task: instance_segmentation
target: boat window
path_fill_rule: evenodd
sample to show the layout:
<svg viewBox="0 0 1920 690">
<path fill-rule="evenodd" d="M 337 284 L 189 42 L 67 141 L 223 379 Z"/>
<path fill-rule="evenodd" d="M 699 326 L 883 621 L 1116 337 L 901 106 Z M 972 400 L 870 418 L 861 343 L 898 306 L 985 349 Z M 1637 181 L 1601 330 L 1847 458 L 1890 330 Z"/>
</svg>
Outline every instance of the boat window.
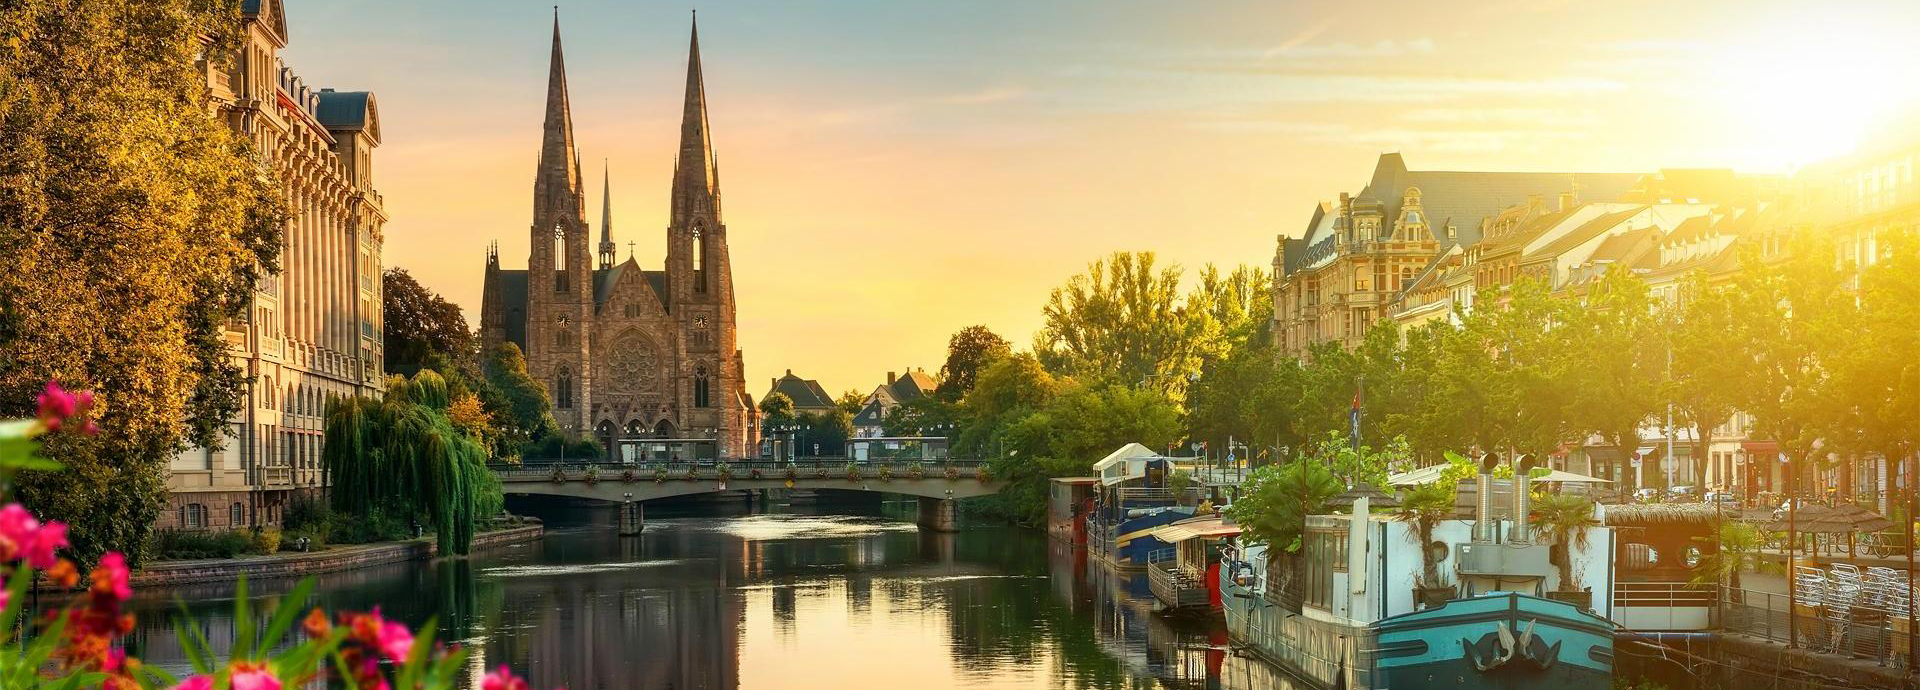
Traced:
<svg viewBox="0 0 1920 690">
<path fill-rule="evenodd" d="M 1306 565 L 1305 571 L 1304 603 L 1324 609 L 1331 609 L 1334 572 L 1344 572 L 1346 568 L 1347 534 L 1338 532 L 1310 532 L 1304 537 L 1302 562 Z"/>
</svg>

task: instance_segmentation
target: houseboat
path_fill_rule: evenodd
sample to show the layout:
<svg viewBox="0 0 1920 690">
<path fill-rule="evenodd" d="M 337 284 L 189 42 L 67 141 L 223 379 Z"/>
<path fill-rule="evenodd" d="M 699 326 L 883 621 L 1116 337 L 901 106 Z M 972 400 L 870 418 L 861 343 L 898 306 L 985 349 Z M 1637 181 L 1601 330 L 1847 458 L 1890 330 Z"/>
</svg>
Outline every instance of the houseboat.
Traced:
<svg viewBox="0 0 1920 690">
<path fill-rule="evenodd" d="M 1049 535 L 1055 539 L 1076 545 L 1085 545 L 1087 540 L 1087 517 L 1093 510 L 1095 492 L 1099 484 L 1099 477 L 1060 477 L 1051 480 L 1049 490 L 1047 525 Z"/>
<path fill-rule="evenodd" d="M 1149 554 L 1168 548 L 1168 544 L 1151 536 L 1154 529 L 1194 516 L 1201 494 L 1196 488 L 1186 487 L 1177 491 L 1169 485 L 1173 460 L 1136 443 L 1129 443 L 1094 464 L 1093 468 L 1098 478 L 1092 509 L 1087 517 L 1087 545 L 1094 558 L 1110 567 L 1125 571 L 1145 570 Z"/>
<path fill-rule="evenodd" d="M 1493 469 L 1498 460 L 1483 457 L 1471 519 L 1449 518 L 1434 525 L 1425 551 L 1401 547 L 1420 542 L 1416 525 L 1369 512 L 1369 497 L 1355 498 L 1348 514 L 1308 516 L 1299 553 L 1284 553 L 1264 545 L 1242 546 L 1228 556 L 1219 576 L 1225 620 L 1236 643 L 1291 671 L 1318 688 L 1363 690 L 1478 687 L 1511 689 L 1602 690 L 1611 686 L 1614 624 L 1607 619 L 1613 576 L 1609 563 L 1610 527 L 1587 527 L 1587 548 L 1572 550 L 1565 584 L 1549 557 L 1550 537 L 1533 534 L 1527 522 L 1529 481 L 1521 470 L 1505 521 L 1495 516 Z M 1577 589 L 1592 596 L 1588 607 L 1548 597 L 1549 593 Z M 1435 559 L 1439 582 L 1423 582 L 1426 557 Z"/>
<path fill-rule="evenodd" d="M 1221 556 L 1227 541 L 1241 533 L 1241 528 L 1220 514 L 1190 518 L 1156 529 L 1151 536 L 1167 544 L 1171 548 L 1149 555 L 1148 574 L 1150 588 L 1164 610 L 1211 612 L 1221 609 L 1221 596 L 1219 572 Z"/>
</svg>

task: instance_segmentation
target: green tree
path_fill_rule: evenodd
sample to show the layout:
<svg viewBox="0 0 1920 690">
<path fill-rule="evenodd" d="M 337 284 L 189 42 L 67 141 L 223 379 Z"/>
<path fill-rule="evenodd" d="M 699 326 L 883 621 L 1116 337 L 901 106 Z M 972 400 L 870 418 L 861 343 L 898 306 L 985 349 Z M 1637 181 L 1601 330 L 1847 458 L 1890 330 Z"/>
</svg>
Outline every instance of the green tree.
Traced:
<svg viewBox="0 0 1920 690">
<path fill-rule="evenodd" d="M 429 365 L 438 355 L 454 361 L 469 360 L 473 355 L 474 339 L 459 306 L 422 286 L 403 268 L 388 268 L 382 276 L 382 304 L 385 362 L 387 371 L 403 371 Z"/>
<path fill-rule="evenodd" d="M 544 386 L 532 378 L 527 369 L 525 360 L 517 345 L 507 341 L 487 352 L 481 371 L 488 385 L 479 392 L 484 407 L 491 412 L 502 436 L 501 447 L 516 449 L 544 436 L 557 427 L 551 415 L 551 402 Z"/>
<path fill-rule="evenodd" d="M 1705 273 L 1690 274 L 1671 305 L 1662 312 L 1671 363 L 1662 394 L 1672 405 L 1675 423 L 1694 429 L 1693 463 L 1696 477 L 1706 477 L 1706 465 L 1715 430 L 1731 420 L 1741 399 L 1747 363 L 1752 361 L 1738 321 L 1741 317 L 1728 289 L 1709 284 Z"/>
<path fill-rule="evenodd" d="M 1226 508 L 1227 515 L 1241 526 L 1250 543 L 1263 543 L 1288 553 L 1298 552 L 1307 516 L 1324 512 L 1332 498 L 1345 490 L 1345 486 L 1324 463 L 1302 458 L 1257 468 L 1249 477 L 1238 499 Z"/>
<path fill-rule="evenodd" d="M 30 414 L 35 392 L 50 379 L 97 390 L 112 403 L 101 410 L 99 436 L 49 439 L 44 454 L 67 465 L 67 472 L 23 474 L 18 486 L 19 498 L 42 518 L 68 522 L 76 560 L 90 563 L 108 549 L 138 555 L 164 500 L 167 461 L 189 444 L 218 448 L 249 387 L 248 376 L 230 356 L 227 327 L 246 318 L 256 279 L 275 271 L 285 211 L 279 190 L 244 138 L 235 136 L 208 108 L 203 56 L 223 64 L 237 49 L 237 3 L 48 0 L 0 5 L 0 266 L 0 416 Z"/>
<path fill-rule="evenodd" d="M 846 412 L 849 416 L 857 415 L 866 404 L 866 396 L 854 389 L 849 389 L 834 401 L 835 407 Z"/>
<path fill-rule="evenodd" d="M 1185 300 L 1184 309 L 1194 322 L 1190 327 L 1190 336 L 1198 343 L 1200 355 L 1205 362 L 1219 361 L 1255 340 L 1262 347 L 1270 345 L 1272 312 L 1271 283 L 1265 271 L 1257 267 L 1241 265 L 1224 275 L 1217 266 L 1208 263 L 1199 271 L 1196 284 Z"/>
<path fill-rule="evenodd" d="M 1910 231 L 1890 233 L 1881 239 L 1886 249 L 1876 263 L 1866 269 L 1861 277 L 1860 329 L 1835 356 L 1842 399 L 1850 402 L 1859 435 L 1854 445 L 1864 451 L 1877 453 L 1892 462 L 1902 459 L 1915 463 L 1915 452 L 1920 449 L 1920 427 L 1912 422 L 1920 417 L 1920 365 L 1911 354 L 1920 351 L 1920 234 Z"/>
<path fill-rule="evenodd" d="M 776 391 L 771 393 L 761 400 L 758 406 L 762 419 L 763 433 L 771 434 L 778 428 L 793 425 L 796 421 L 793 401 L 783 393 Z"/>
<path fill-rule="evenodd" d="M 1002 428 L 1047 404 L 1071 383 L 1049 374 L 1033 355 L 1022 353 L 994 362 L 980 373 L 979 380 L 960 403 L 961 434 L 955 446 L 956 450 L 977 457 L 1002 454 Z"/>
<path fill-rule="evenodd" d="M 889 436 L 940 436 L 957 437 L 961 411 L 957 404 L 945 401 L 936 396 L 921 396 L 904 402 L 889 410 L 882 422 L 884 433 Z"/>
<path fill-rule="evenodd" d="M 1570 312 L 1567 354 L 1576 365 L 1565 369 L 1572 378 L 1566 382 L 1574 397 L 1565 410 L 1577 435 L 1598 434 L 1624 453 L 1639 446 L 1641 427 L 1661 409 L 1660 383 L 1668 377 L 1667 354 L 1654 304 L 1645 282 L 1625 267 L 1616 265 L 1588 288 L 1582 308 Z M 1528 446 L 1522 452 L 1552 451 L 1551 446 Z"/>
<path fill-rule="evenodd" d="M 1034 353 L 1048 370 L 1088 382 L 1151 386 L 1177 399 L 1183 394 L 1188 377 L 1199 374 L 1200 354 L 1211 348 L 1200 336 L 1205 322 L 1191 317 L 1180 296 L 1180 270 L 1176 267 L 1156 269 L 1152 252 L 1120 252 L 1090 265 L 1086 273 L 1072 277 L 1065 286 L 1054 289 L 1043 311 L 1045 321 L 1035 340 Z"/>
<path fill-rule="evenodd" d="M 799 450 L 801 455 L 836 456 L 843 454 L 845 442 L 853 436 L 852 416 L 842 409 L 836 408 L 819 413 L 805 412 L 798 415 L 797 422 L 802 428 L 799 437 Z"/>
<path fill-rule="evenodd" d="M 1844 436 L 1835 423 L 1849 407 L 1834 398 L 1830 366 L 1858 324 L 1853 295 L 1847 290 L 1846 277 L 1831 259 L 1831 252 L 1804 231 L 1790 240 L 1788 258 L 1778 262 L 1759 261 L 1751 254 L 1743 258 L 1743 270 L 1732 282 L 1740 332 L 1752 356 L 1746 367 L 1741 408 L 1749 413 L 1756 431 L 1777 441 L 1795 477 L 1788 490 L 1795 490 L 1819 464 L 1816 450 L 1822 439 Z"/>
<path fill-rule="evenodd" d="M 501 505 L 499 480 L 486 468 L 487 453 L 478 440 L 458 428 L 446 414 L 451 404 L 445 380 L 429 369 L 409 378 L 393 376 L 383 401 L 354 397 L 334 406 L 327 416 L 321 460 L 333 482 L 332 509 L 369 522 L 380 516 L 423 521 L 434 526 L 440 554 L 467 554 L 476 522 L 491 516 L 477 510 Z"/>
<path fill-rule="evenodd" d="M 1559 591 L 1579 591 L 1579 585 L 1572 570 L 1575 551 L 1588 549 L 1588 529 L 1602 524 L 1594 515 L 1594 503 L 1584 497 L 1568 494 L 1546 494 L 1533 503 L 1532 518 L 1539 529 L 1548 533 L 1562 552 L 1557 564 L 1559 571 Z"/>
<path fill-rule="evenodd" d="M 1415 487 L 1402 495 L 1400 506 L 1394 509 L 1395 519 L 1414 525 L 1412 534 L 1422 555 L 1422 570 L 1418 585 L 1422 588 L 1438 588 L 1447 586 L 1440 573 L 1436 556 L 1431 546 L 1434 542 L 1433 531 L 1441 522 L 1453 518 L 1457 496 L 1457 484 L 1447 481 L 1439 481 Z"/>
<path fill-rule="evenodd" d="M 981 371 L 994 362 L 1011 355 L 1010 343 L 983 325 L 975 325 L 961 329 L 950 337 L 947 359 L 939 371 L 941 380 L 935 392 L 937 398 L 950 403 L 957 403 L 973 388 Z"/>
</svg>

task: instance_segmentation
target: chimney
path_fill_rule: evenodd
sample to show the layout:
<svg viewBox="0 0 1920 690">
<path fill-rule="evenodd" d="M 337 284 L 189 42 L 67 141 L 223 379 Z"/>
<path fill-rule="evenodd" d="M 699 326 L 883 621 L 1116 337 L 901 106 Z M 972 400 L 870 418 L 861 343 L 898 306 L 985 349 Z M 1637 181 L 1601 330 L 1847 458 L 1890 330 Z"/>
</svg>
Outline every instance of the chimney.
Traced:
<svg viewBox="0 0 1920 690">
<path fill-rule="evenodd" d="M 1475 521 L 1473 528 L 1472 540 L 1476 542 L 1490 542 L 1494 540 L 1493 498 L 1493 483 L 1492 472 L 1499 463 L 1499 457 L 1493 453 L 1487 453 L 1482 456 L 1477 482 Z"/>
<path fill-rule="evenodd" d="M 1563 192 L 1559 195 L 1558 211 L 1566 211 L 1572 208 L 1575 204 L 1575 198 L 1573 192 L 1569 191 Z"/>
<path fill-rule="evenodd" d="M 887 372 L 886 381 L 887 385 L 893 385 L 896 381 L 896 376 L 895 372 L 890 371 Z"/>
<path fill-rule="evenodd" d="M 1531 542 L 1530 525 L 1530 490 L 1531 484 L 1530 471 L 1540 463 L 1534 454 L 1525 454 L 1519 458 L 1513 483 L 1513 524 L 1509 531 L 1509 541 L 1523 544 Z"/>
</svg>

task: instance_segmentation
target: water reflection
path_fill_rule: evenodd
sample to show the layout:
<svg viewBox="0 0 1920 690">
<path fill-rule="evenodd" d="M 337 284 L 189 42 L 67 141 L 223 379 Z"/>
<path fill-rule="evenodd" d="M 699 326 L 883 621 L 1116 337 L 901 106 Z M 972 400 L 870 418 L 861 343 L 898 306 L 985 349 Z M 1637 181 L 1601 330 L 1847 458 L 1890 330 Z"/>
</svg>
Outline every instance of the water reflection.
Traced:
<svg viewBox="0 0 1920 690">
<path fill-rule="evenodd" d="M 320 577 L 318 598 L 331 609 L 365 609 L 379 602 L 387 615 L 416 625 L 436 616 L 443 635 L 474 649 L 473 671 L 505 662 L 523 671 L 538 687 L 711 689 L 911 687 L 920 690 L 951 688 L 1287 688 L 1283 678 L 1231 652 L 1218 622 L 1169 620 L 1153 613 L 1144 582 L 1088 566 L 1082 554 L 1031 532 L 987 527 L 956 534 L 922 533 L 910 524 L 910 504 L 867 507 L 868 515 L 763 514 L 653 518 L 640 538 L 618 538 L 606 514 L 566 523 L 555 519 L 542 542 L 479 554 L 469 559 L 392 565 Z M 178 671 L 186 666 L 170 626 L 173 597 L 182 599 L 217 645 L 223 645 L 232 628 L 225 585 L 143 592 L 133 647 L 150 662 Z M 269 606 L 291 583 L 255 584 L 260 606 Z"/>
</svg>

